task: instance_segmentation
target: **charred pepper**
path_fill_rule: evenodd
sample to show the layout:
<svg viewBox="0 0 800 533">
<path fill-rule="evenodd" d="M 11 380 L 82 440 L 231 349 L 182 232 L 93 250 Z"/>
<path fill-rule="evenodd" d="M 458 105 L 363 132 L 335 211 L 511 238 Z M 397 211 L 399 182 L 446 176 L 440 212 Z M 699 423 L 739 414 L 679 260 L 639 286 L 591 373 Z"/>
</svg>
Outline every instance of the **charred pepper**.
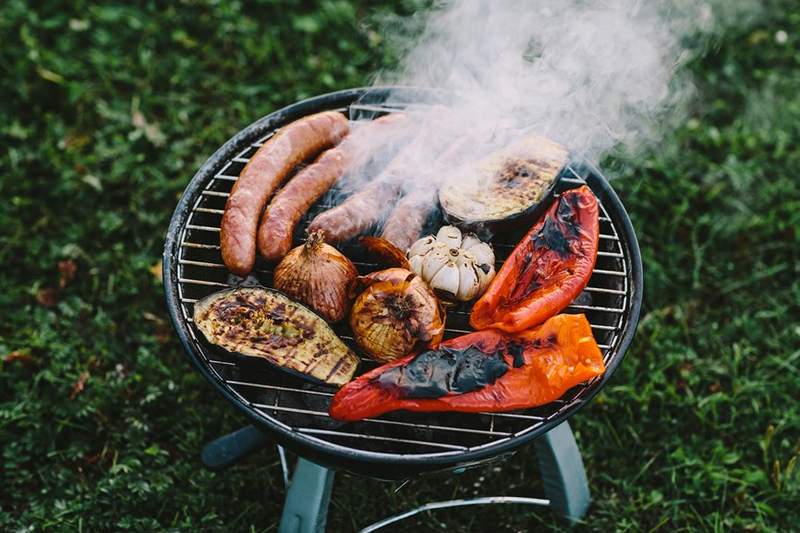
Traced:
<svg viewBox="0 0 800 533">
<path fill-rule="evenodd" d="M 563 193 L 518 244 L 501 268 L 482 297 L 473 306 L 469 323 L 476 329 L 496 328 L 509 332 L 521 331 L 541 323 L 566 308 L 586 286 L 592 274 L 598 250 L 599 231 L 598 204 L 596 197 L 588 187 L 584 186 Z"/>
<path fill-rule="evenodd" d="M 602 355 L 591 333 L 591 326 L 583 315 L 562 314 L 553 317 L 539 327 L 515 334 L 510 334 L 495 330 L 477 331 L 442 343 L 438 349 L 413 354 L 370 371 L 344 386 L 333 398 L 330 410 L 331 417 L 344 421 L 355 421 L 397 410 L 421 411 L 500 412 L 543 405 L 560 397 L 571 387 L 603 373 L 605 369 Z"/>
</svg>

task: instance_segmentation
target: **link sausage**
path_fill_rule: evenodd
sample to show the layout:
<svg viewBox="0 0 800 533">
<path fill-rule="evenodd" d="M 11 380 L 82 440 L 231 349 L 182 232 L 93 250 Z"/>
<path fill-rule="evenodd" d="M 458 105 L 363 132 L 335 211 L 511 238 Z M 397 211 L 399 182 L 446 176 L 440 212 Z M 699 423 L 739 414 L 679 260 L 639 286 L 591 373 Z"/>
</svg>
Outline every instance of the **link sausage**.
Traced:
<svg viewBox="0 0 800 533">
<path fill-rule="evenodd" d="M 252 270 L 255 263 L 257 226 L 262 211 L 268 199 L 293 168 L 327 148 L 336 144 L 347 134 L 349 127 L 347 118 L 339 112 L 329 111 L 308 116 L 288 124 L 276 132 L 251 158 L 240 174 L 227 200 L 221 224 L 220 243 L 223 262 L 230 271 L 244 277 Z"/>
<path fill-rule="evenodd" d="M 323 212 L 316 216 L 307 229 L 309 233 L 315 231 L 322 231 L 326 242 L 330 244 L 338 244 L 365 232 L 383 217 L 397 200 L 401 191 L 400 180 L 380 180 L 372 181 L 360 191 L 353 194 L 338 206 Z"/>
<path fill-rule="evenodd" d="M 374 135 L 388 133 L 382 126 L 398 124 L 407 121 L 404 114 L 390 114 L 364 124 L 356 129 L 337 146 L 328 150 L 318 157 L 316 161 L 291 178 L 288 182 L 274 197 L 265 211 L 258 230 L 257 242 L 259 251 L 263 258 L 271 262 L 277 262 L 291 250 L 294 228 L 312 204 L 334 185 L 351 164 L 355 164 L 381 146 L 381 142 L 375 142 Z"/>
<path fill-rule="evenodd" d="M 390 242 L 404 252 L 420 237 L 425 223 L 430 215 L 437 209 L 437 190 L 433 188 L 422 191 L 412 191 L 402 198 L 397 204 L 384 225 L 382 237 Z"/>
</svg>

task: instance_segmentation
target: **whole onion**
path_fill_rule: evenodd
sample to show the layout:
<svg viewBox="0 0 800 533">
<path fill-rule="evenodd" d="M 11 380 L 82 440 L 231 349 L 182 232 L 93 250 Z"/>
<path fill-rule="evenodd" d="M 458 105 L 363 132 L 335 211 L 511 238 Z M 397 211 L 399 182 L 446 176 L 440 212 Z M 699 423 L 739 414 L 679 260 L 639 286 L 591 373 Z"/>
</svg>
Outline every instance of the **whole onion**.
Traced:
<svg viewBox="0 0 800 533">
<path fill-rule="evenodd" d="M 274 287 L 279 290 L 309 306 L 329 322 L 336 322 L 344 318 L 350 308 L 351 292 L 358 273 L 352 262 L 332 246 L 323 242 L 322 232 L 312 232 L 305 243 L 291 250 L 277 266 L 274 273 Z"/>
<path fill-rule="evenodd" d="M 441 340 L 444 332 L 444 317 L 436 297 L 428 285 L 414 273 L 402 268 L 390 268 L 361 277 L 357 281 L 366 288 L 355 300 L 350 317 L 350 323 L 356 342 L 374 359 L 383 363 L 391 361 L 407 354 L 418 348 L 437 346 Z"/>
</svg>

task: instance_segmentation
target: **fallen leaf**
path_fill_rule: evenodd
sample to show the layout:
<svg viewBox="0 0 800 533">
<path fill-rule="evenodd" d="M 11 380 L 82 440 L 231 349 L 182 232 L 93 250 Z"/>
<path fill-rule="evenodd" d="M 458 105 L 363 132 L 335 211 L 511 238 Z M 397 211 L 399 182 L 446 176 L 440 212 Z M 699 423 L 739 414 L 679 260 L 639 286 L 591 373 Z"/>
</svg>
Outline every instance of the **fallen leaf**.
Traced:
<svg viewBox="0 0 800 533">
<path fill-rule="evenodd" d="M 69 399 L 73 400 L 84 390 L 86 382 L 87 382 L 90 376 L 89 372 L 86 371 L 81 373 L 78 379 L 74 384 L 69 395 Z"/>
<path fill-rule="evenodd" d="M 15 350 L 10 353 L 3 356 L 3 362 L 9 364 L 18 361 L 25 365 L 35 364 L 35 359 L 28 352 L 21 350 Z"/>
<path fill-rule="evenodd" d="M 54 307 L 58 302 L 59 298 L 59 294 L 57 289 L 50 287 L 44 287 L 46 288 L 39 289 L 36 294 L 36 298 L 37 302 L 45 307 L 50 308 Z"/>
<path fill-rule="evenodd" d="M 155 331 L 154 333 L 156 341 L 162 344 L 169 342 L 172 337 L 172 331 L 168 323 L 162 318 L 150 312 L 144 312 L 143 317 L 155 325 Z"/>
<path fill-rule="evenodd" d="M 163 146 L 166 142 L 166 137 L 155 123 L 148 122 L 144 115 L 139 108 L 139 100 L 137 96 L 132 102 L 131 117 L 131 122 L 134 127 L 142 132 L 147 140 L 157 147 Z"/>
<path fill-rule="evenodd" d="M 72 259 L 66 259 L 58 262 L 58 268 L 60 276 L 59 283 L 60 288 L 65 288 L 74 278 L 76 274 L 77 270 L 77 264 Z"/>
<path fill-rule="evenodd" d="M 162 282 L 163 280 L 162 262 L 160 261 L 150 266 L 149 271 L 156 277 L 159 282 Z"/>
</svg>

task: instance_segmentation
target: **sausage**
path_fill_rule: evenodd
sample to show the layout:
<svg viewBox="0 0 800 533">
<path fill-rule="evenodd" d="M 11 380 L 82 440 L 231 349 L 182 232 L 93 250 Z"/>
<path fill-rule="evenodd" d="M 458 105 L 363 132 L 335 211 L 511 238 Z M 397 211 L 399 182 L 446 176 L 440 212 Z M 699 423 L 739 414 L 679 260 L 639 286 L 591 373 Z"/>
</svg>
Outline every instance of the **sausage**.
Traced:
<svg viewBox="0 0 800 533">
<path fill-rule="evenodd" d="M 399 180 L 388 180 L 378 179 L 371 182 L 360 191 L 352 195 L 339 205 L 321 213 L 314 218 L 307 229 L 309 233 L 313 231 L 322 231 L 326 242 L 330 244 L 338 244 L 365 232 L 384 216 L 389 209 L 396 201 L 401 191 L 401 186 Z"/>
<path fill-rule="evenodd" d="M 328 150 L 318 157 L 316 161 L 298 173 L 275 195 L 264 213 L 258 230 L 257 243 L 259 252 L 266 261 L 276 262 L 283 258 L 292 247 L 292 238 L 295 226 L 313 203 L 317 201 L 343 174 L 351 163 L 367 154 L 362 152 L 371 151 L 380 146 L 373 142 L 367 143 L 376 128 L 382 125 L 401 123 L 406 119 L 404 114 L 390 114 L 374 120 L 355 130 L 337 146 Z"/>
<path fill-rule="evenodd" d="M 405 253 L 420 236 L 424 225 L 428 218 L 436 209 L 437 200 L 436 189 L 427 189 L 425 190 L 412 192 L 403 197 L 397 204 L 384 225 L 382 235 L 383 239 L 387 240 Z"/>
<path fill-rule="evenodd" d="M 418 239 L 429 216 L 437 209 L 438 199 L 438 192 L 435 187 L 423 186 L 423 188 L 411 191 L 399 201 L 384 225 L 382 237 L 390 242 L 405 252 Z M 452 144 L 437 159 L 428 173 L 429 183 L 437 183 L 436 175 L 444 172 L 458 160 L 458 155 L 470 143 L 465 139 L 460 139 Z M 424 183 L 425 179 L 417 182 Z"/>
<path fill-rule="evenodd" d="M 294 167 L 325 149 L 336 144 L 348 133 L 349 125 L 347 118 L 339 112 L 329 111 L 308 116 L 293 122 L 282 128 L 255 153 L 241 172 L 227 200 L 221 223 L 220 243 L 223 262 L 230 271 L 244 277 L 252 270 L 255 263 L 257 227 L 260 215 L 269 197 Z"/>
</svg>

